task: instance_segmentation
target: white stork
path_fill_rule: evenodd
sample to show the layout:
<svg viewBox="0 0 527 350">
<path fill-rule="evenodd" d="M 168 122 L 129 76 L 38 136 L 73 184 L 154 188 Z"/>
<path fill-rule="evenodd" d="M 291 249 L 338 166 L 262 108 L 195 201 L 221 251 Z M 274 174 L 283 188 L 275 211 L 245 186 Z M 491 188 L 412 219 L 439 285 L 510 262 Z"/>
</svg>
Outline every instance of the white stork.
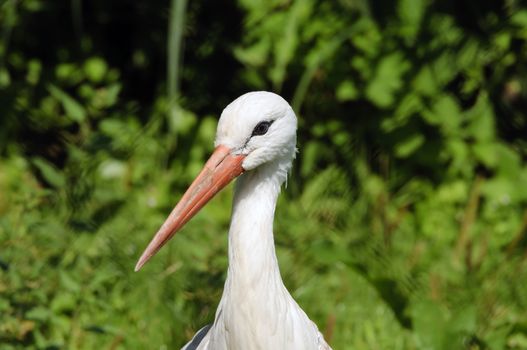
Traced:
<svg viewBox="0 0 527 350">
<path fill-rule="evenodd" d="M 214 152 L 202 170 L 163 224 L 138 261 L 135 270 L 139 269 L 218 192 L 237 176 L 229 234 L 229 267 L 222 297 L 216 313 L 214 323 L 201 329 L 183 349 L 238 350 L 266 349 L 271 350 L 329 350 L 330 348 L 317 328 L 288 292 L 282 281 L 274 248 L 273 221 L 277 197 L 291 167 L 296 150 L 297 119 L 290 105 L 281 97 L 273 93 L 260 91 L 244 94 L 228 105 L 223 111 L 218 124 Z"/>
</svg>

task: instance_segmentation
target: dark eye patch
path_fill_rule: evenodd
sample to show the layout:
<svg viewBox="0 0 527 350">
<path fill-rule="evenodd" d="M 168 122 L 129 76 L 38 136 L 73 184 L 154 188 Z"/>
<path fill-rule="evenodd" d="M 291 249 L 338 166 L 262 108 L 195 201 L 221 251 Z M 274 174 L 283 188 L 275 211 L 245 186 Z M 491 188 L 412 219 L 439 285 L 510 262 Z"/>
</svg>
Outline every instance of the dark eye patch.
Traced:
<svg viewBox="0 0 527 350">
<path fill-rule="evenodd" d="M 253 130 L 251 137 L 256 136 L 258 136 L 266 134 L 269 128 L 274 121 L 272 120 L 270 121 L 263 121 L 258 123 Z"/>
</svg>

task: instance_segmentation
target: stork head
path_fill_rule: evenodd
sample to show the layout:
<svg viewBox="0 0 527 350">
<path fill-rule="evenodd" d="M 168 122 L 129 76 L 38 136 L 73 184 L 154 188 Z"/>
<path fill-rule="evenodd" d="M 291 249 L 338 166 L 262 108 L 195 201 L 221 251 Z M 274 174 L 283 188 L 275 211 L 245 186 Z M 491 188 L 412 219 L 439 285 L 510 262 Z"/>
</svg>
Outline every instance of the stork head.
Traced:
<svg viewBox="0 0 527 350">
<path fill-rule="evenodd" d="M 235 178 L 247 171 L 254 171 L 260 166 L 277 161 L 282 165 L 282 169 L 287 172 L 295 152 L 297 120 L 292 108 L 282 97 L 270 92 L 259 91 L 245 94 L 241 96 L 228 105 L 223 111 L 218 124 L 215 144 L 216 148 L 200 173 L 185 193 L 147 247 L 137 263 L 135 270 L 137 271 L 217 193 Z"/>
<path fill-rule="evenodd" d="M 283 159 L 290 160 L 294 155 L 296 144 L 297 119 L 290 105 L 280 96 L 271 92 L 259 91 L 245 94 L 241 96 L 228 105 L 223 111 L 218 124 L 215 145 L 216 147 L 225 146 L 234 154 L 239 154 L 245 157 L 242 163 L 243 170 L 247 171 L 257 168 L 258 166 L 276 159 Z"/>
</svg>

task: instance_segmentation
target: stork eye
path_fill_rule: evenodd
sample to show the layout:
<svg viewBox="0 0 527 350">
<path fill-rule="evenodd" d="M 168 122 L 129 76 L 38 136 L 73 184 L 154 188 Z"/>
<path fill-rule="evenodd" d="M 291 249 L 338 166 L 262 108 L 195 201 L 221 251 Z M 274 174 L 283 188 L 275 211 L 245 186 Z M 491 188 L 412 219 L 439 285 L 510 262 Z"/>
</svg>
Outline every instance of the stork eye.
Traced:
<svg viewBox="0 0 527 350">
<path fill-rule="evenodd" d="M 259 123 L 256 126 L 253 130 L 251 137 L 254 136 L 258 136 L 266 134 L 273 121 L 263 121 Z"/>
</svg>

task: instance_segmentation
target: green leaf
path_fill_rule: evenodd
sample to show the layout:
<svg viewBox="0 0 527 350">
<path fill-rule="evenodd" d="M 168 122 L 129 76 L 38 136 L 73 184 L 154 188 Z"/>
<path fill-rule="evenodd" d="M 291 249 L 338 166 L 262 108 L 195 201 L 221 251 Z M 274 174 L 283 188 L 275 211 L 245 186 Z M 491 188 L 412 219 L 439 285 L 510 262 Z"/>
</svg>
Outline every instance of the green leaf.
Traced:
<svg viewBox="0 0 527 350">
<path fill-rule="evenodd" d="M 477 309 L 476 305 L 467 303 L 464 307 L 452 316 L 449 321 L 449 333 L 456 333 L 471 334 L 476 332 L 477 328 Z"/>
<path fill-rule="evenodd" d="M 418 73 L 413 82 L 413 86 L 417 93 L 427 96 L 432 96 L 437 92 L 438 88 L 435 78 L 429 65 L 425 65 Z"/>
<path fill-rule="evenodd" d="M 398 3 L 398 12 L 401 22 L 399 29 L 402 35 L 412 43 L 418 32 L 426 7 L 428 1 L 424 0 L 400 0 Z"/>
<path fill-rule="evenodd" d="M 458 135 L 460 126 L 462 121 L 461 114 L 461 110 L 455 98 L 450 95 L 447 94 L 441 95 L 433 105 L 431 110 L 423 112 L 423 118 L 432 125 L 439 125 L 445 135 Z"/>
<path fill-rule="evenodd" d="M 307 175 L 312 174 L 315 169 L 316 162 L 323 152 L 323 146 L 319 142 L 315 141 L 310 141 L 303 147 L 302 152 L 301 174 L 304 176 L 309 176 Z"/>
<path fill-rule="evenodd" d="M 495 127 L 494 112 L 486 94 L 480 94 L 476 103 L 466 114 L 467 118 L 469 119 L 470 123 L 466 129 L 468 136 L 472 137 L 479 141 L 493 141 L 495 137 Z"/>
<path fill-rule="evenodd" d="M 345 80 L 338 86 L 336 92 L 336 96 L 339 101 L 346 101 L 353 100 L 357 98 L 359 94 L 359 92 L 357 88 L 351 80 Z"/>
<path fill-rule="evenodd" d="M 484 339 L 486 344 L 488 345 L 489 349 L 494 350 L 499 350 L 506 349 L 507 337 L 510 332 L 510 326 L 502 326 L 491 330 L 486 334 Z"/>
<path fill-rule="evenodd" d="M 457 181 L 449 182 L 442 185 L 438 188 L 437 194 L 437 198 L 440 202 L 447 203 L 461 203 L 465 201 L 468 195 L 468 188 L 466 182 L 460 180 Z"/>
<path fill-rule="evenodd" d="M 246 47 L 238 47 L 234 49 L 234 54 L 237 59 L 244 64 L 249 65 L 256 67 L 263 66 L 267 61 L 271 47 L 270 40 L 266 37 L 262 38 L 262 39 L 251 45 Z"/>
<path fill-rule="evenodd" d="M 44 321 L 48 320 L 51 315 L 51 314 L 50 310 L 42 306 L 38 306 L 28 311 L 25 315 L 26 318 L 33 320 L 40 321 Z"/>
<path fill-rule="evenodd" d="M 499 51 L 503 52 L 507 51 L 510 45 L 511 39 L 511 34 L 508 32 L 504 31 L 495 35 L 493 39 L 494 46 L 495 50 L 499 50 Z"/>
<path fill-rule="evenodd" d="M 382 46 L 382 34 L 376 22 L 367 17 L 363 18 L 356 23 L 359 29 L 359 30 L 356 34 L 351 36 L 351 40 L 355 47 L 365 53 L 365 56 L 369 58 L 375 57 L 378 54 L 379 50 Z M 353 59 L 360 57 L 364 57 L 356 55 Z"/>
<path fill-rule="evenodd" d="M 413 134 L 408 137 L 404 140 L 397 144 L 395 148 L 395 153 L 398 157 L 402 158 L 406 158 L 416 151 L 424 142 L 426 140 L 422 134 Z"/>
<path fill-rule="evenodd" d="M 520 154 L 507 145 L 503 143 L 495 143 L 495 149 L 496 155 L 498 159 L 497 166 L 498 173 L 504 176 L 512 177 L 510 179 L 514 179 L 520 174 L 522 161 Z"/>
<path fill-rule="evenodd" d="M 0 88 L 5 88 L 9 86 L 11 82 L 9 71 L 3 67 L 0 67 Z"/>
<path fill-rule="evenodd" d="M 510 336 L 507 341 L 509 348 L 516 349 L 527 349 L 527 335 L 523 333 L 518 332 Z"/>
<path fill-rule="evenodd" d="M 56 188 L 62 188 L 65 184 L 65 180 L 63 174 L 53 165 L 44 159 L 40 157 L 35 157 L 30 161 L 35 165 L 46 182 Z"/>
<path fill-rule="evenodd" d="M 66 84 L 70 86 L 79 83 L 85 79 L 84 71 L 80 69 L 78 65 L 70 63 L 62 63 L 57 65 L 55 69 L 55 73 L 58 79 Z"/>
<path fill-rule="evenodd" d="M 26 77 L 26 79 L 30 85 L 36 85 L 39 81 L 42 69 L 42 65 L 40 61 L 35 59 L 28 61 L 28 71 Z"/>
<path fill-rule="evenodd" d="M 65 92 L 54 85 L 50 84 L 48 87 L 48 91 L 50 92 L 53 97 L 60 101 L 65 111 L 67 116 L 71 118 L 73 121 L 80 122 L 84 121 L 86 117 L 86 112 L 84 108 L 74 99 Z"/>
<path fill-rule="evenodd" d="M 520 10 L 513 13 L 510 19 L 511 23 L 520 27 L 524 29 L 527 29 L 527 10 L 523 9 L 525 10 Z"/>
<path fill-rule="evenodd" d="M 57 294 L 51 303 L 51 310 L 56 314 L 75 310 L 76 304 L 76 298 L 70 293 L 62 292 Z"/>
<path fill-rule="evenodd" d="M 447 322 L 448 318 L 444 309 L 439 305 L 431 301 L 425 300 L 421 300 L 414 302 L 411 306 L 410 313 L 412 320 L 414 330 L 419 340 L 418 345 L 421 345 L 417 348 L 439 350 L 443 349 L 444 338 L 446 334 Z"/>
<path fill-rule="evenodd" d="M 457 61 L 460 67 L 467 69 L 471 68 L 476 64 L 478 56 L 480 49 L 476 40 L 468 40 L 464 44 L 457 56 Z"/>
<path fill-rule="evenodd" d="M 93 100 L 93 105 L 98 108 L 105 108 L 110 107 L 116 104 L 118 97 L 119 93 L 121 90 L 121 85 L 117 83 L 113 83 L 107 87 L 98 89 Z"/>
<path fill-rule="evenodd" d="M 72 292 L 78 292 L 82 289 L 81 288 L 80 284 L 73 278 L 70 275 L 66 270 L 61 270 L 59 274 L 61 286 L 66 290 Z"/>
<path fill-rule="evenodd" d="M 392 116 L 388 116 L 382 120 L 381 127 L 385 132 L 390 132 L 398 128 L 406 126 L 409 120 L 411 120 L 412 115 L 416 114 L 422 111 L 423 107 L 423 101 L 418 95 L 410 93 L 404 96 L 400 101 L 397 106 L 395 111 Z"/>
<path fill-rule="evenodd" d="M 434 78 L 437 85 L 442 86 L 450 82 L 454 77 L 458 71 L 459 68 L 452 63 L 456 61 L 454 54 L 450 51 L 446 51 L 437 58 L 431 63 L 432 74 Z"/>
<path fill-rule="evenodd" d="M 391 106 L 394 102 L 395 98 L 395 94 L 402 86 L 402 75 L 409 69 L 409 65 L 401 53 L 393 53 L 383 58 L 377 67 L 373 78 L 366 88 L 365 93 L 368 99 L 379 107 L 384 108 Z"/>
<path fill-rule="evenodd" d="M 493 142 L 479 142 L 474 145 L 472 149 L 477 160 L 489 168 L 494 169 L 497 164 L 498 160 L 497 156 L 496 147 L 497 144 Z"/>
<path fill-rule="evenodd" d="M 83 68 L 87 78 L 94 83 L 98 83 L 102 81 L 105 77 L 108 70 L 108 66 L 106 62 L 102 58 L 98 57 L 92 57 L 85 61 Z"/>
</svg>

